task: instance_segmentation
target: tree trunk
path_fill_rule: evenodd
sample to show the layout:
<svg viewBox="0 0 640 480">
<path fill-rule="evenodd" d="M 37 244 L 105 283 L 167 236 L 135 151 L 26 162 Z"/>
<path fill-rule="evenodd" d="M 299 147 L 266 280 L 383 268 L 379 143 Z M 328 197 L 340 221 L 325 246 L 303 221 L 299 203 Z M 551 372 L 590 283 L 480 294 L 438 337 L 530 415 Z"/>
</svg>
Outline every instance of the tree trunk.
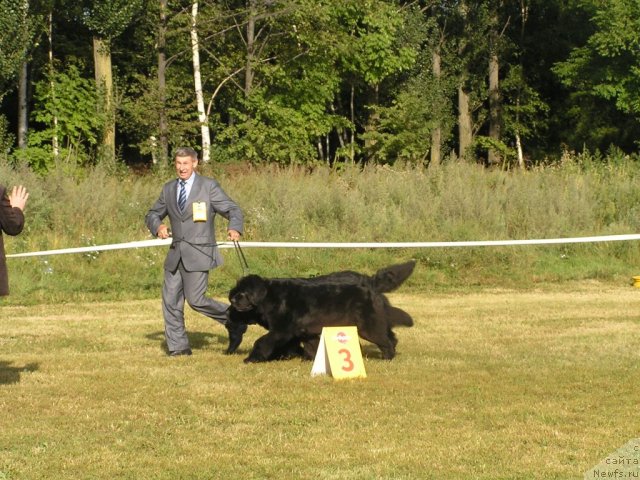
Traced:
<svg viewBox="0 0 640 480">
<path fill-rule="evenodd" d="M 199 47 L 199 43 L 197 29 L 198 2 L 193 2 L 192 7 L 191 39 L 193 67 L 194 73 L 194 86 L 197 103 L 198 115 L 201 129 L 202 155 L 202 161 L 207 164 L 210 160 L 210 147 L 211 143 L 209 126 L 204 104 L 204 99 L 202 87 L 200 68 Z"/>
<path fill-rule="evenodd" d="M 499 87 L 499 60 L 496 52 L 492 51 L 489 62 L 489 137 L 494 140 L 499 142 L 501 138 L 501 109 Z M 491 165 L 501 163 L 501 158 L 498 152 L 493 149 L 489 149 L 488 156 L 488 163 Z"/>
<path fill-rule="evenodd" d="M 460 159 L 467 159 L 469 147 L 472 145 L 473 138 L 472 129 L 471 114 L 469 108 L 469 95 L 465 91 L 463 85 L 458 86 L 458 119 L 459 141 L 459 150 L 458 155 Z"/>
<path fill-rule="evenodd" d="M 368 106 L 374 108 L 369 115 L 364 129 L 365 133 L 371 133 L 376 131 L 378 127 L 380 117 L 378 112 L 375 108 L 379 103 L 379 87 L 377 83 L 370 88 L 369 101 Z M 364 144 L 364 152 L 368 160 L 370 160 L 374 157 L 372 151 L 378 141 L 370 138 L 366 138 Z"/>
<path fill-rule="evenodd" d="M 465 90 L 465 86 L 467 75 L 466 66 L 463 65 L 463 70 L 459 79 L 458 92 L 458 140 L 459 144 L 458 157 L 463 160 L 467 160 L 470 153 L 469 151 L 473 141 L 472 121 L 469 100 L 469 94 Z M 466 25 L 468 22 L 468 6 L 466 0 L 461 0 L 458 5 L 459 12 L 465 23 L 465 30 L 467 29 Z M 467 45 L 467 41 L 462 41 L 459 46 L 457 54 L 460 58 L 464 59 Z"/>
<path fill-rule="evenodd" d="M 24 150 L 27 146 L 28 116 L 28 104 L 27 100 L 28 94 L 27 95 L 28 85 L 28 65 L 26 61 L 24 61 L 19 73 L 18 98 L 18 147 Z"/>
<path fill-rule="evenodd" d="M 519 88 L 516 101 L 516 131 L 515 138 L 516 136 L 517 157 L 519 168 L 525 169 L 526 165 L 524 159 L 522 144 L 519 128 L 520 120 L 520 97 L 521 91 Z M 520 40 L 521 44 L 524 44 L 525 34 L 525 28 L 528 18 L 529 7 L 524 0 L 520 0 L 521 23 Z M 523 61 L 523 55 L 519 55 L 520 65 L 524 72 Z"/>
<path fill-rule="evenodd" d="M 501 142 L 501 125 L 502 121 L 501 106 L 501 101 L 499 87 L 499 34 L 497 30 L 499 21 L 498 14 L 499 2 L 493 11 L 489 36 L 489 62 L 488 66 L 489 82 L 489 138 L 496 142 Z M 499 164 L 502 160 L 499 152 L 494 149 L 489 149 L 488 156 L 488 161 L 489 165 Z"/>
<path fill-rule="evenodd" d="M 523 169 L 524 171 L 525 165 L 522 146 L 521 142 L 521 138 L 519 133 L 515 133 L 517 152 L 517 156 L 519 168 Z"/>
<path fill-rule="evenodd" d="M 355 101 L 355 87 L 353 83 L 351 83 L 350 96 L 350 118 L 351 122 L 350 143 L 350 161 L 355 164 Z"/>
<path fill-rule="evenodd" d="M 440 125 L 438 120 L 438 123 L 432 131 L 431 138 L 430 161 L 430 166 L 438 166 L 441 162 L 441 139 L 442 133 Z M 441 58 L 439 50 L 436 48 L 433 52 L 433 58 L 432 71 L 437 84 L 439 83 L 441 75 Z"/>
<path fill-rule="evenodd" d="M 245 85 L 244 89 L 245 97 L 249 96 L 252 89 L 254 77 L 254 72 L 253 68 L 255 63 L 255 34 L 257 10 L 256 0 L 249 0 L 249 8 L 246 32 L 246 44 L 247 51 L 245 73 Z"/>
<path fill-rule="evenodd" d="M 163 165 L 167 163 L 169 155 L 168 150 L 168 125 L 166 107 L 166 72 L 167 68 L 166 51 L 167 12 L 167 0 L 160 0 L 160 16 L 158 30 L 158 81 L 159 113 L 158 125 L 159 133 L 159 160 Z"/>
<path fill-rule="evenodd" d="M 55 86 L 53 75 L 54 75 L 53 52 L 52 25 L 53 23 L 52 12 L 50 12 L 48 18 L 48 29 L 47 33 L 49 42 L 48 56 L 51 97 L 55 100 L 56 95 Z M 52 148 L 55 162 L 57 161 L 59 156 L 59 142 L 57 133 L 58 131 L 58 118 L 54 114 L 53 121 L 53 125 Z"/>
<path fill-rule="evenodd" d="M 99 108 L 105 116 L 105 123 L 102 144 L 102 152 L 103 158 L 113 161 L 115 160 L 115 116 L 113 100 L 113 92 L 112 63 L 109 42 L 104 38 L 93 36 L 93 45 L 95 69 L 95 78 L 99 91 L 102 92 L 102 103 Z"/>
</svg>

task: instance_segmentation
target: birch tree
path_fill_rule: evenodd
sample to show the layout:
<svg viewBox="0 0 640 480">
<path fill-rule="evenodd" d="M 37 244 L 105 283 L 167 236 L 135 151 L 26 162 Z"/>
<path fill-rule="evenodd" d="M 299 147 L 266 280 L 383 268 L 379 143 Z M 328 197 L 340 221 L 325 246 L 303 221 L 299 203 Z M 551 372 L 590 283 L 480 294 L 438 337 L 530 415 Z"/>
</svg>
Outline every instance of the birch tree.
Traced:
<svg viewBox="0 0 640 480">
<path fill-rule="evenodd" d="M 26 148 L 28 123 L 28 111 L 27 106 L 28 96 L 27 92 L 28 88 L 28 62 L 27 55 L 25 55 L 20 68 L 18 86 L 18 136 L 18 147 L 22 149 Z M 22 20 L 23 27 L 26 31 L 25 36 L 30 36 L 28 31 L 29 29 L 28 15 L 29 11 L 29 0 L 23 0 L 23 14 L 24 16 Z"/>
<path fill-rule="evenodd" d="M 158 129 L 159 137 L 159 142 L 160 162 L 164 165 L 168 160 L 169 156 L 168 129 L 168 125 L 166 105 L 167 100 L 166 77 L 168 63 L 166 50 L 167 44 L 167 28 L 168 0 L 159 0 L 159 18 L 157 40 L 157 68 L 159 107 Z M 154 163 L 156 163 L 154 154 Z"/>
<path fill-rule="evenodd" d="M 205 110 L 204 99 L 201 76 L 199 43 L 197 26 L 198 18 L 198 2 L 193 2 L 191 10 L 191 24 L 190 33 L 193 68 L 194 87 L 201 133 L 202 159 L 203 163 L 208 163 L 210 159 L 211 139 L 208 121 L 208 117 Z"/>
</svg>

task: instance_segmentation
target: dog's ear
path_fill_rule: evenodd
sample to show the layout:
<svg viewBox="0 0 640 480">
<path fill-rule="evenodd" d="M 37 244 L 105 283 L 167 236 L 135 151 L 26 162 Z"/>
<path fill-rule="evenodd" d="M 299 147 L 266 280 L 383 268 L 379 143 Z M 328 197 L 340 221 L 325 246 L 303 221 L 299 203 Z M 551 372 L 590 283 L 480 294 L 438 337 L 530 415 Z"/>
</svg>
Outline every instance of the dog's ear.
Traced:
<svg viewBox="0 0 640 480">
<path fill-rule="evenodd" d="M 267 295 L 268 291 L 266 281 L 262 278 L 256 275 L 251 275 L 246 277 L 248 281 L 246 287 L 244 291 L 246 294 L 248 299 L 252 305 L 256 306 L 260 304 L 264 299 Z"/>
</svg>

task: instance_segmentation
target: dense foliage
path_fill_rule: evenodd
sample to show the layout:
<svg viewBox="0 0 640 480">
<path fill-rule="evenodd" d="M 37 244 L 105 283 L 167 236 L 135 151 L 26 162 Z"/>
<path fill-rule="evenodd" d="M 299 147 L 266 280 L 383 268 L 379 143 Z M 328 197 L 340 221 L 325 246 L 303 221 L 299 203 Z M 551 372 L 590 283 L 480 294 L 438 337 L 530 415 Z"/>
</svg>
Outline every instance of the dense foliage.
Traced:
<svg viewBox="0 0 640 480">
<path fill-rule="evenodd" d="M 171 149 L 186 143 L 209 150 L 214 161 L 248 160 L 254 163 L 309 164 L 317 162 L 436 163 L 457 156 L 524 165 L 557 159 L 565 151 L 605 151 L 613 145 L 628 153 L 634 151 L 640 128 L 638 3 L 634 0 L 477 0 L 237 0 L 189 2 L 177 0 L 106 1 L 102 0 L 0 0 L 0 156 L 45 171 L 64 159 L 83 164 L 102 160 L 106 150 L 100 148 L 115 131 L 115 156 L 126 163 L 165 162 Z M 210 134 L 211 147 L 203 140 Z"/>
</svg>

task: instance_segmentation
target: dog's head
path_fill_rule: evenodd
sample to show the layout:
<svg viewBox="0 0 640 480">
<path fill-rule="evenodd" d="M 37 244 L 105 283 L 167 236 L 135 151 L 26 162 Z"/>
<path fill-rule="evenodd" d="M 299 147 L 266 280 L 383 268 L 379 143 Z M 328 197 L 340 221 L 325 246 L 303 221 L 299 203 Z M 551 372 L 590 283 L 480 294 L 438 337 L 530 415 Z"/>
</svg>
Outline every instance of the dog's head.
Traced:
<svg viewBox="0 0 640 480">
<path fill-rule="evenodd" d="M 267 285 L 263 278 L 256 275 L 249 275 L 240 279 L 235 286 L 231 290 L 229 294 L 229 300 L 232 306 L 237 310 L 241 312 L 251 310 L 260 304 L 267 294 Z"/>
</svg>

